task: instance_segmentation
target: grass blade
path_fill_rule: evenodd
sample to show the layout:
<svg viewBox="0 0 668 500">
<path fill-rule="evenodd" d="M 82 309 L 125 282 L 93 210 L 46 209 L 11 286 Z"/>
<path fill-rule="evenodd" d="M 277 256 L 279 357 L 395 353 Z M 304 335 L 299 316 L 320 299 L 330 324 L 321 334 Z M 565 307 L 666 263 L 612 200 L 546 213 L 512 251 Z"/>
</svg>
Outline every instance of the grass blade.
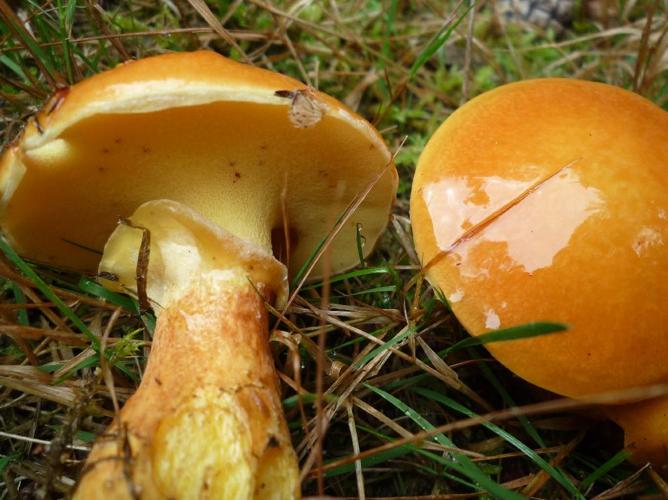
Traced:
<svg viewBox="0 0 668 500">
<path fill-rule="evenodd" d="M 445 467 L 449 467 L 451 463 L 448 459 L 435 453 L 420 448 L 414 445 L 410 444 L 395 448 L 361 460 L 363 467 L 369 467 L 383 463 L 389 460 L 413 453 L 424 456 L 434 462 Z M 437 472 L 430 470 L 428 471 L 433 474 L 438 474 L 473 490 L 478 489 L 476 485 L 459 477 L 443 471 Z M 324 474 L 328 477 L 349 473 L 354 471 L 354 463 L 339 466 Z M 391 442 L 392 438 L 368 427 L 359 426 L 360 429 L 374 436 L 387 442 Z M 420 469 L 426 469 L 424 466 Z M 395 451 L 400 449 L 400 452 Z"/>
<path fill-rule="evenodd" d="M 347 296 L 353 297 L 351 296 L 365 295 L 379 293 L 391 293 L 396 292 L 397 288 L 396 285 L 387 285 L 385 286 L 381 286 L 373 288 L 365 289 L 347 294 Z"/>
<path fill-rule="evenodd" d="M 64 80 L 55 68 L 54 64 L 49 56 L 40 46 L 30 33 L 23 25 L 21 21 L 5 0 L 0 0 L 0 16 L 4 18 L 8 28 L 18 39 L 21 44 L 33 55 L 35 62 L 42 72 L 44 76 L 48 79 L 52 87 L 64 84 Z"/>
<path fill-rule="evenodd" d="M 584 491 L 598 480 L 604 476 L 613 469 L 624 462 L 631 454 L 631 452 L 627 450 L 621 450 L 587 476 L 579 485 L 580 490 Z"/>
<path fill-rule="evenodd" d="M 26 75 L 21 66 L 4 54 L 0 54 L 0 62 L 8 68 L 13 72 L 25 83 L 29 84 L 30 82 Z"/>
<path fill-rule="evenodd" d="M 51 289 L 27 263 L 22 259 L 18 255 L 7 241 L 4 236 L 0 236 L 0 249 L 11 262 L 27 277 L 31 280 L 44 296 L 54 303 L 60 312 L 67 318 L 90 340 L 93 347 L 96 351 L 99 351 L 99 340 L 88 328 L 83 322 Z"/>
<path fill-rule="evenodd" d="M 11 281 L 11 286 L 13 294 L 15 299 L 15 303 L 20 304 L 26 304 L 25 296 L 23 292 L 19 286 L 15 283 Z M 29 320 L 28 315 L 26 309 L 19 309 L 17 313 L 17 320 L 19 324 L 25 326 L 29 326 Z"/>
<path fill-rule="evenodd" d="M 112 304 L 119 306 L 127 310 L 137 312 L 138 309 L 132 299 L 127 296 L 110 291 L 98 283 L 82 276 L 78 284 L 78 288 L 82 291 L 90 295 L 94 296 Z"/>
<path fill-rule="evenodd" d="M 84 292 L 135 313 L 141 318 L 144 325 L 151 336 L 155 330 L 156 319 L 154 315 L 149 312 L 142 312 L 137 301 L 127 296 L 110 291 L 98 283 L 82 276 L 78 284 L 79 289 Z"/>
<path fill-rule="evenodd" d="M 365 261 L 363 249 L 365 241 L 365 238 L 362 233 L 362 224 L 358 223 L 356 225 L 356 244 L 358 255 L 360 262 L 360 267 L 364 268 L 366 264 L 365 265 Z"/>
<path fill-rule="evenodd" d="M 409 79 L 413 79 L 419 70 L 450 37 L 452 33 L 466 17 L 468 13 L 475 5 L 475 3 L 471 3 L 459 17 L 453 22 L 447 22 L 431 40 L 418 56 L 409 71 Z"/>
<path fill-rule="evenodd" d="M 522 499 L 523 496 L 515 492 L 508 490 L 497 483 L 481 470 L 471 459 L 464 455 L 454 452 L 450 454 L 450 460 L 446 460 L 444 464 L 473 481 L 477 485 L 497 498 L 505 500 L 508 499 Z M 364 387 L 370 390 L 390 403 L 407 416 L 423 429 L 428 430 L 434 429 L 434 426 L 418 413 L 400 400 L 379 388 L 364 383 Z M 434 440 L 443 446 L 456 447 L 454 443 L 442 433 L 434 435 Z"/>
<path fill-rule="evenodd" d="M 510 407 L 518 406 L 503 385 L 497 378 L 493 372 L 488 366 L 481 364 L 480 369 L 489 382 L 490 382 L 502 398 L 505 404 Z M 527 434 L 531 437 L 538 446 L 542 448 L 546 447 L 546 443 L 526 415 L 519 415 L 517 418 Z"/>
<path fill-rule="evenodd" d="M 342 281 L 353 278 L 366 276 L 380 274 L 392 274 L 392 272 L 389 268 L 385 267 L 375 267 L 369 268 L 360 269 L 341 274 L 334 276 L 329 279 L 329 283 L 334 283 Z M 323 286 L 323 283 L 319 282 L 306 286 L 302 287 L 302 290 L 307 290 Z"/>
<path fill-rule="evenodd" d="M 366 355 L 355 362 L 353 366 L 354 368 L 358 368 L 364 365 L 377 356 L 381 353 L 407 338 L 416 331 L 416 327 L 407 327 L 402 331 L 400 332 L 391 339 L 383 344 L 374 349 Z"/>
<path fill-rule="evenodd" d="M 496 342 L 502 342 L 530 338 L 564 331 L 568 329 L 567 325 L 561 323 L 547 322 L 534 322 L 526 324 L 493 331 L 476 336 L 465 338 L 439 353 L 443 357 L 455 351 L 475 346 Z"/>
<path fill-rule="evenodd" d="M 518 439 L 494 423 L 487 422 L 482 425 L 502 438 L 509 444 L 526 455 L 532 461 L 547 473 L 567 490 L 573 498 L 583 499 L 584 498 L 575 486 L 562 472 L 551 465 L 532 449 L 527 446 Z M 418 387 L 414 387 L 410 390 L 430 400 L 436 401 L 453 410 L 467 417 L 478 417 L 479 415 L 453 400 L 435 391 Z"/>
<path fill-rule="evenodd" d="M 415 451 L 412 446 L 401 446 L 403 447 L 398 447 L 361 460 L 362 466 L 364 468 L 371 467 L 385 462 L 389 460 L 409 454 Z M 345 464 L 330 470 L 325 473 L 325 477 L 333 477 L 348 473 L 354 472 L 355 464 L 351 463 L 352 464 Z"/>
</svg>

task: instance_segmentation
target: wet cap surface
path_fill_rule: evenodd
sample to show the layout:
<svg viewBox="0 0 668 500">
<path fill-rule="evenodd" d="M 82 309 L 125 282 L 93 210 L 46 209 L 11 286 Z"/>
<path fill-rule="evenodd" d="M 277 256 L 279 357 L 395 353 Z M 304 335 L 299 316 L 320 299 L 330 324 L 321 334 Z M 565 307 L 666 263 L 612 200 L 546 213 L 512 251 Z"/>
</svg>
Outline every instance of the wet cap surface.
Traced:
<svg viewBox="0 0 668 500">
<path fill-rule="evenodd" d="M 566 333 L 487 346 L 496 358 L 524 379 L 563 395 L 576 396 L 658 382 L 668 378 L 668 365 L 663 361 L 668 350 L 668 310 L 662 304 L 668 292 L 668 114 L 639 96 L 611 86 L 583 81 L 553 79 L 513 83 L 477 97 L 454 113 L 433 136 L 420 158 L 412 190 L 411 215 L 416 247 L 432 283 L 442 290 L 460 320 L 471 334 L 538 321 L 556 321 L 571 325 Z"/>
</svg>

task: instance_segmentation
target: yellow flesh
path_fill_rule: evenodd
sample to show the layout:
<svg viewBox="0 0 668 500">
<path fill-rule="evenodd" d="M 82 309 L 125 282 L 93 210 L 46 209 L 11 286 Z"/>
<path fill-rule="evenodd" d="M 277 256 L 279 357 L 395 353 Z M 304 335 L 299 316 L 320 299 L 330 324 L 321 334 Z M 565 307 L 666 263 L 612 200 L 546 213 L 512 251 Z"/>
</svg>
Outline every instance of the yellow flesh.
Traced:
<svg viewBox="0 0 668 500">
<path fill-rule="evenodd" d="M 288 106 L 233 102 L 218 102 L 205 105 L 169 109 L 150 113 L 97 115 L 86 119 L 65 130 L 60 137 L 35 150 L 23 152 L 21 158 L 27 170 L 6 208 L 3 227 L 23 254 L 33 259 L 85 270 L 95 270 L 104 243 L 120 216 L 129 216 L 143 201 L 166 198 L 185 203 L 232 233 L 266 249 L 270 247 L 272 230 L 282 231 L 281 192 L 285 184 L 287 217 L 292 236 L 291 271 L 303 263 L 353 197 L 375 177 L 385 154 L 360 131 L 331 116 L 326 116 L 312 129 L 295 129 L 288 119 Z M 355 225 L 361 223 L 367 239 L 367 252 L 386 223 L 385 216 L 378 220 L 378 213 L 385 213 L 394 181 L 393 172 L 388 172 L 348 224 L 332 248 L 333 268 L 345 268 L 356 263 Z"/>
<path fill-rule="evenodd" d="M 248 427 L 239 411 L 234 397 L 225 393 L 204 396 L 200 394 L 163 419 L 156 432 L 152 449 L 152 464 L 158 488 L 167 498 L 194 499 L 202 497 L 240 499 L 251 498 L 253 488 L 252 443 Z"/>
<path fill-rule="evenodd" d="M 237 396 L 210 389 L 196 392 L 196 396 L 162 421 L 156 432 L 152 449 L 152 464 L 158 488 L 165 498 L 194 499 L 203 498 L 236 500 L 251 499 L 291 499 L 296 497 L 297 471 L 294 453 L 289 446 L 266 446 L 261 457 L 253 457 L 253 436 L 247 420 L 252 417 L 245 412 Z"/>
</svg>

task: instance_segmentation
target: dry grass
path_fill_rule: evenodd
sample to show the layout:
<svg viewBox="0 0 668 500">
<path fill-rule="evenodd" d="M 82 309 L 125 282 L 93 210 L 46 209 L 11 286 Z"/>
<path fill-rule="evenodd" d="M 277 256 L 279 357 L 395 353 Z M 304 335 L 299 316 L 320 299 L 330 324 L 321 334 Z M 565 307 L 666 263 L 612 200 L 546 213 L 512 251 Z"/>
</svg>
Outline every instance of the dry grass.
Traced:
<svg viewBox="0 0 668 500">
<path fill-rule="evenodd" d="M 668 108 L 668 23 L 666 1 L 586 2 L 591 8 L 609 5 L 609 11 L 594 18 L 581 5 L 572 24 L 560 35 L 527 25 L 500 25 L 489 3 L 479 3 L 467 13 L 468 2 L 376 0 L 339 2 L 238 0 L 207 3 L 203 0 L 10 2 L 0 1 L 0 84 L 2 144 L 6 144 L 54 90 L 128 59 L 174 50 L 209 48 L 264 68 L 287 73 L 346 102 L 378 127 L 396 154 L 401 183 L 392 221 L 377 250 L 365 268 L 322 283 L 306 284 L 276 321 L 272 339 L 284 389 L 284 404 L 303 472 L 305 494 L 368 498 L 378 497 L 477 498 L 484 480 L 525 495 L 543 498 L 584 498 L 658 497 L 667 487 L 654 472 L 623 463 L 620 430 L 569 400 L 552 401 L 550 396 L 510 375 L 479 346 L 438 355 L 466 336 L 451 313 L 420 277 L 408 216 L 408 197 L 415 160 L 430 134 L 462 101 L 493 87 L 522 78 L 561 76 L 599 80 L 635 90 Z M 140 318 L 131 302 L 112 302 L 92 283 L 53 269 L 34 267 L 47 288 L 6 260 L 0 267 L 2 300 L 0 315 L 0 498 L 54 498 L 68 496 L 92 442 L 137 385 L 150 343 L 147 331 L 151 317 Z M 59 304 L 68 307 L 110 354 L 103 364 L 88 338 Z"/>
</svg>

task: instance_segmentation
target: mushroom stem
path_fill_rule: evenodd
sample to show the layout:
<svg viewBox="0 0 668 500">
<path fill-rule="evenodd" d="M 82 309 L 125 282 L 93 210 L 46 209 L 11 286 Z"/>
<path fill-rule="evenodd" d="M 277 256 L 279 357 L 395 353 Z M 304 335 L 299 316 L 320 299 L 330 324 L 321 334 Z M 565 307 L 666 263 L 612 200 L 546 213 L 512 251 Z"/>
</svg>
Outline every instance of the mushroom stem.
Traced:
<svg viewBox="0 0 668 500">
<path fill-rule="evenodd" d="M 263 296 L 281 295 L 286 269 L 272 257 L 210 224 L 198 214 L 175 202 L 159 201 L 142 205 L 132 217 L 133 227 L 119 226 L 107 244 L 100 269 L 119 277 L 116 286 L 127 286 L 126 277 L 135 265 L 141 239 L 140 225 L 151 232 L 151 250 L 147 276 L 149 298 L 161 298 L 163 307 L 155 306 L 158 318 L 150 356 L 140 387 L 125 405 L 106 435 L 98 441 L 91 452 L 75 498 L 222 498 L 239 499 L 262 498 L 294 498 L 299 496 L 299 471 L 282 410 L 278 382 L 268 341 L 268 319 Z"/>
<path fill-rule="evenodd" d="M 668 394 L 653 399 L 605 408 L 606 414 L 624 430 L 625 447 L 631 452 L 630 461 L 638 465 L 651 462 L 664 476 L 668 477 Z"/>
</svg>

